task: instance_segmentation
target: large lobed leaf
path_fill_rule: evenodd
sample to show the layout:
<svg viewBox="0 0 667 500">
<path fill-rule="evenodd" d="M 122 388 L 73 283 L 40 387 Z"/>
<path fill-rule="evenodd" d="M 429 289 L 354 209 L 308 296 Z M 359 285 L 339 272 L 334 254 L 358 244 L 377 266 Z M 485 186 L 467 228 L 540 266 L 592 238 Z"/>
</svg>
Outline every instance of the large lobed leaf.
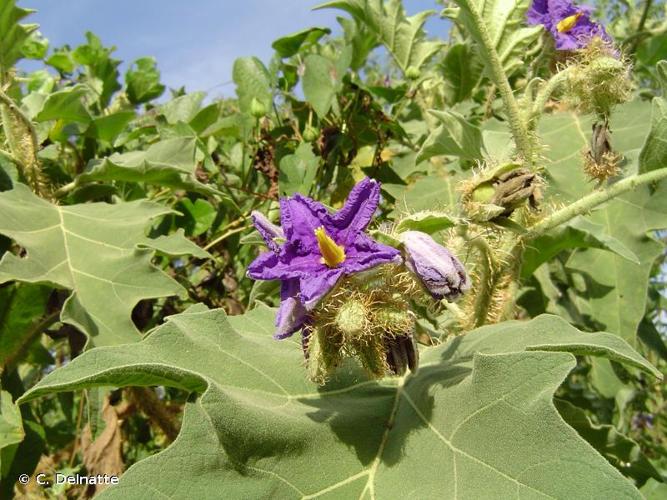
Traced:
<svg viewBox="0 0 667 500">
<path fill-rule="evenodd" d="M 15 0 L 3 0 L 0 4 L 0 72 L 7 72 L 21 56 L 22 52 L 22 46 L 29 36 L 33 32 L 39 27 L 35 24 L 19 24 L 19 21 L 35 11 L 18 7 L 17 8 Z"/>
<path fill-rule="evenodd" d="M 565 423 L 552 404 L 553 393 L 576 363 L 573 354 L 603 356 L 657 375 L 657 371 L 616 336 L 605 333 L 581 333 L 556 316 L 543 316 L 529 322 L 511 322 L 484 327 L 442 345 L 424 350 L 420 371 L 404 378 L 368 381 L 355 368 L 345 368 L 338 379 L 321 388 L 306 381 L 299 341 L 272 341 L 274 311 L 263 306 L 242 316 L 228 317 L 221 311 L 198 306 L 172 318 L 137 345 L 93 349 L 48 376 L 22 397 L 21 403 L 54 392 L 97 386 L 167 385 L 202 394 L 187 403 L 180 436 L 168 449 L 132 466 L 117 485 L 106 491 L 101 498 L 144 498 L 157 495 L 173 498 L 209 498 L 221 492 L 231 498 L 309 498 L 317 496 L 340 498 L 396 498 L 397 493 L 409 498 L 543 498 L 640 498 L 639 491 Z"/>
<path fill-rule="evenodd" d="M 418 69 L 426 62 L 442 47 L 442 43 L 438 41 L 429 41 L 423 28 L 425 21 L 435 12 L 431 11 L 424 11 L 412 16 L 407 16 L 400 0 L 390 0 L 386 2 L 382 0 L 334 0 L 320 5 L 316 8 L 335 8 L 343 10 L 350 14 L 358 21 L 364 23 L 386 48 L 400 69 L 404 72 L 411 67 Z"/>
<path fill-rule="evenodd" d="M 95 160 L 90 163 L 87 170 L 76 178 L 76 183 L 81 185 L 94 181 L 112 181 L 139 182 L 195 191 L 207 194 L 216 194 L 224 196 L 215 189 L 198 181 L 195 172 L 197 164 L 195 160 L 196 146 L 196 137 L 174 137 L 157 142 L 151 145 L 144 151 L 133 151 L 125 153 L 115 153 L 108 157 L 101 160 Z"/>
<path fill-rule="evenodd" d="M 111 204 L 101 203 L 67 206 L 54 205 L 37 197 L 25 185 L 17 184 L 13 190 L 0 193 L 0 233 L 13 239 L 26 250 L 27 255 L 22 258 L 7 252 L 0 262 L 0 284 L 13 280 L 47 284 L 72 290 L 62 310 L 61 320 L 77 327 L 87 334 L 94 345 L 112 345 L 139 340 L 138 332 L 130 317 L 132 309 L 140 300 L 181 294 L 184 290 L 178 283 L 150 263 L 155 249 L 174 255 L 190 254 L 205 258 L 208 254 L 179 234 L 152 239 L 145 237 L 146 228 L 153 219 L 171 211 L 161 205 L 145 201 Z"/>
<path fill-rule="evenodd" d="M 667 183 L 662 182 L 657 185 L 642 186 L 605 204 L 587 217 L 589 221 L 603 228 L 596 238 L 604 237 L 611 238 L 637 257 L 640 263 L 634 262 L 629 256 L 611 252 L 596 248 L 579 249 L 567 261 L 567 267 L 578 272 L 585 278 L 586 289 L 580 292 L 586 300 L 582 305 L 587 308 L 583 313 L 591 316 L 603 329 L 618 334 L 633 346 L 636 340 L 637 328 L 645 312 L 649 277 L 652 265 L 663 250 L 663 245 L 652 237 L 651 231 L 667 227 Z M 590 139 L 592 118 L 582 119 L 571 113 L 561 113 L 542 119 L 540 134 L 547 148 L 545 154 L 549 161 L 546 166 L 550 187 L 547 199 L 551 206 L 562 206 L 577 200 L 594 189 L 593 183 L 587 179 L 583 171 L 582 154 Z M 640 102 L 634 102 L 617 108 L 611 118 L 612 147 L 625 155 L 624 175 L 636 174 L 638 154 L 646 134 L 646 125 L 649 121 L 650 106 Z M 539 242 L 532 242 L 536 249 L 540 250 Z"/>
</svg>

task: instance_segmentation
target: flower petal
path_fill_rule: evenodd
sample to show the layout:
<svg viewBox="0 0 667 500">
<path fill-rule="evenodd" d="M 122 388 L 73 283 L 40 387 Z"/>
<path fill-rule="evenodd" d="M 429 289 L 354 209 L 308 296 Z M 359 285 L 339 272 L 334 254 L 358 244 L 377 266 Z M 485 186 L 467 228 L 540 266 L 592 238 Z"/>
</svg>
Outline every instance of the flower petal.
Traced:
<svg viewBox="0 0 667 500">
<path fill-rule="evenodd" d="M 256 211 L 252 211 L 251 216 L 254 226 L 263 238 L 268 248 L 273 252 L 278 253 L 280 246 L 275 240 L 277 238 L 285 238 L 284 234 L 281 228 L 271 222 L 260 212 Z"/>
<path fill-rule="evenodd" d="M 328 269 L 325 271 L 302 277 L 300 281 L 301 301 L 307 310 L 312 310 L 323 297 L 335 286 L 337 282 L 345 273 L 343 268 L 339 267 L 334 269 Z"/>
<path fill-rule="evenodd" d="M 359 272 L 371 268 L 375 266 L 392 262 L 401 262 L 400 252 L 395 248 L 376 242 L 365 234 L 361 233 L 347 249 L 347 259 L 342 265 L 346 273 Z"/>
<path fill-rule="evenodd" d="M 367 177 L 360 182 L 356 184 L 350 193 L 342 209 L 335 214 L 330 216 L 331 223 L 338 230 L 335 239 L 340 243 L 348 244 L 352 242 L 358 234 L 364 231 L 370 222 L 380 201 L 380 184 L 374 180 Z"/>
<path fill-rule="evenodd" d="M 318 248 L 314 230 L 324 225 L 326 229 L 331 230 L 328 220 L 328 211 L 322 204 L 297 193 L 291 198 L 283 198 L 280 200 L 281 216 L 281 225 L 287 239 L 294 244 L 298 253 L 303 254 L 309 253 Z"/>
<path fill-rule="evenodd" d="M 281 303 L 276 316 L 276 330 L 273 337 L 278 340 L 285 339 L 303 327 L 307 317 L 307 311 L 299 299 L 299 279 L 293 279 L 281 282 Z"/>
<path fill-rule="evenodd" d="M 321 263 L 319 254 L 312 254 L 300 255 L 296 253 L 292 245 L 288 243 L 282 247 L 279 254 L 272 252 L 265 252 L 259 255 L 248 267 L 247 275 L 252 279 L 273 280 L 284 280 L 288 279 L 299 278 L 303 275 L 308 275 L 328 269 L 325 265 Z"/>
</svg>

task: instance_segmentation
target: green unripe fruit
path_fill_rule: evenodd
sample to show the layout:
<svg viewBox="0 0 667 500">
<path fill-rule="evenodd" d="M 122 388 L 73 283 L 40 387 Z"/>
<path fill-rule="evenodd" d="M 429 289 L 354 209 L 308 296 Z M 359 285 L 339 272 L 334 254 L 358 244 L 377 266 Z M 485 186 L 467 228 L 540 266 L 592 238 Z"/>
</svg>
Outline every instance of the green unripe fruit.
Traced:
<svg viewBox="0 0 667 500">
<path fill-rule="evenodd" d="M 472 194 L 472 200 L 476 202 L 485 203 L 490 203 L 495 193 L 495 187 L 489 182 L 481 184 L 475 188 Z"/>
<path fill-rule="evenodd" d="M 405 74 L 406 78 L 410 79 L 411 80 L 417 80 L 421 75 L 420 69 L 414 66 L 409 66 L 411 67 L 408 67 Z"/>
<path fill-rule="evenodd" d="M 312 142 L 318 139 L 320 134 L 320 133 L 319 129 L 310 125 L 307 125 L 304 130 L 303 135 L 303 139 L 307 142 Z"/>
<path fill-rule="evenodd" d="M 251 102 L 250 108 L 250 112 L 252 116 L 256 118 L 260 118 L 264 117 L 267 113 L 267 109 L 265 104 L 256 98 L 253 98 Z"/>
<path fill-rule="evenodd" d="M 348 339 L 361 337 L 368 329 L 369 320 L 368 319 L 368 312 L 366 307 L 361 301 L 355 300 L 351 300 L 343 304 L 336 315 L 336 325 L 346 338 Z"/>
</svg>

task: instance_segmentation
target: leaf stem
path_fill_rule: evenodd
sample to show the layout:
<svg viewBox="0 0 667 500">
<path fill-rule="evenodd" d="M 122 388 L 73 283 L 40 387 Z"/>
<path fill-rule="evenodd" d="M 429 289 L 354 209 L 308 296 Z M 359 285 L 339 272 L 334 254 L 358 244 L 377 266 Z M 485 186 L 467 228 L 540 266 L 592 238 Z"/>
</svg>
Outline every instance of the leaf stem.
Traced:
<svg viewBox="0 0 667 500">
<path fill-rule="evenodd" d="M 642 40 L 642 36 L 644 29 L 653 0 L 645 0 L 644 6 L 640 20 L 631 45 L 628 51 L 632 55 L 637 49 L 639 44 Z"/>
<path fill-rule="evenodd" d="M 604 189 L 596 191 L 587 195 L 575 202 L 555 212 L 530 228 L 522 237 L 523 241 L 535 238 L 544 234 L 550 230 L 567 222 L 577 216 L 585 213 L 613 198 L 640 186 L 667 178 L 667 167 L 636 175 L 623 179 Z"/>
</svg>

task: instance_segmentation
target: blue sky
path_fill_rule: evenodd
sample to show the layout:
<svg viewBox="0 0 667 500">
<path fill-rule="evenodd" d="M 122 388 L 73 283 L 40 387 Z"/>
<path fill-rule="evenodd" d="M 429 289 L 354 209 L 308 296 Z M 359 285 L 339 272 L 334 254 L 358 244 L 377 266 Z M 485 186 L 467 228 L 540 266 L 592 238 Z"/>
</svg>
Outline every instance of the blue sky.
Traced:
<svg viewBox="0 0 667 500">
<path fill-rule="evenodd" d="M 188 91 L 207 90 L 211 96 L 232 94 L 231 70 L 234 59 L 241 56 L 254 55 L 267 62 L 272 54 L 271 44 L 276 38 L 312 26 L 324 26 L 337 30 L 336 17 L 344 13 L 336 10 L 313 11 L 312 7 L 322 2 L 303 0 L 116 0 L 20 0 L 20 6 L 38 10 L 25 20 L 40 24 L 40 32 L 51 41 L 51 47 L 67 44 L 74 46 L 84 42 L 84 33 L 89 30 L 97 34 L 106 46 L 116 45 L 115 56 L 127 64 L 140 56 L 155 56 L 164 82 L 169 88 L 185 85 Z M 409 14 L 428 9 L 441 10 L 434 0 L 403 0 Z M 435 16 L 427 22 L 427 30 L 432 35 L 443 36 L 446 31 L 446 23 Z"/>
</svg>

